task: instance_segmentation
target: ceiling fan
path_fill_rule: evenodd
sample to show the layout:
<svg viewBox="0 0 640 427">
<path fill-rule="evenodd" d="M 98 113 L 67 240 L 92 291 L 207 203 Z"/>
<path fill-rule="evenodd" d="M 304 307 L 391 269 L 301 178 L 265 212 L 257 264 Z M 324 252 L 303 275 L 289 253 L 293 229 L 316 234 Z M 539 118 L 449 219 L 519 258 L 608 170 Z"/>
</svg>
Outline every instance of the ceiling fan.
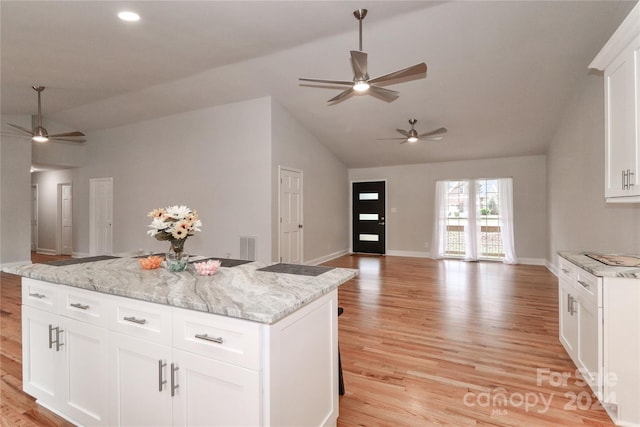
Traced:
<svg viewBox="0 0 640 427">
<path fill-rule="evenodd" d="M 352 68 L 354 73 L 353 81 L 346 81 L 300 78 L 298 80 L 310 82 L 349 86 L 350 87 L 328 101 L 330 103 L 335 103 L 342 100 L 355 93 L 368 93 L 378 97 L 388 102 L 394 101 L 399 96 L 398 92 L 380 87 L 375 85 L 402 78 L 418 78 L 419 75 L 426 73 L 427 67 L 425 62 L 375 78 L 370 78 L 367 69 L 367 53 L 362 51 L 362 21 L 365 17 L 367 13 L 367 9 L 358 9 L 353 12 L 355 17 L 359 22 L 359 51 L 354 50 L 350 51 Z"/>
<path fill-rule="evenodd" d="M 9 125 L 24 134 L 31 137 L 32 141 L 44 143 L 50 140 L 55 141 L 63 141 L 79 143 L 83 143 L 87 141 L 79 137 L 85 137 L 85 134 L 79 131 L 75 131 L 49 135 L 46 129 L 42 125 L 41 102 L 41 92 L 46 88 L 42 86 L 31 86 L 38 93 L 38 114 L 33 129 L 29 130 L 23 127 L 9 123 Z"/>
<path fill-rule="evenodd" d="M 404 137 L 388 138 L 380 138 L 377 140 L 403 140 L 401 144 L 408 142 L 413 144 L 419 140 L 428 141 L 433 141 L 442 140 L 447 132 L 446 128 L 442 127 L 433 131 L 428 132 L 420 134 L 414 129 L 414 125 L 418 122 L 416 119 L 409 119 L 409 122 L 412 128 L 408 131 L 401 129 L 395 129 Z"/>
</svg>

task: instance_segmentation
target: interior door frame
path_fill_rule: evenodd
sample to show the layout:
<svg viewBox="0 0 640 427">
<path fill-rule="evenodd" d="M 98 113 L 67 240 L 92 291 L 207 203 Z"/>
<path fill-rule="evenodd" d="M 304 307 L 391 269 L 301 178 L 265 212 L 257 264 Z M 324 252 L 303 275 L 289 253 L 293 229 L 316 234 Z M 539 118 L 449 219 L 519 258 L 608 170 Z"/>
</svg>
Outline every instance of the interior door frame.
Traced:
<svg viewBox="0 0 640 427">
<path fill-rule="evenodd" d="M 31 192 L 32 197 L 31 204 L 31 216 L 32 214 L 30 232 L 31 230 L 31 245 L 32 251 L 37 252 L 38 250 L 39 219 L 39 189 L 38 184 L 31 184 Z M 35 221 L 35 233 L 34 230 L 34 226 L 33 221 Z"/>
<path fill-rule="evenodd" d="M 349 185 L 349 252 L 353 253 L 353 183 L 380 182 L 384 182 L 385 196 L 385 204 L 384 208 L 385 218 L 385 254 L 388 253 L 387 243 L 389 239 L 389 229 L 386 225 L 388 224 L 388 182 L 386 178 L 382 178 L 378 179 L 372 178 L 373 179 L 350 180 Z"/>
<path fill-rule="evenodd" d="M 277 261 L 281 260 L 281 230 L 282 226 L 280 221 L 281 215 L 281 185 L 282 171 L 285 170 L 293 172 L 300 173 L 301 184 L 300 199 L 300 222 L 304 225 L 304 177 L 303 170 L 295 168 L 278 165 L 277 190 L 277 216 L 276 218 L 278 227 L 277 252 Z M 300 257 L 301 263 L 304 262 L 304 227 L 300 231 Z"/>
<path fill-rule="evenodd" d="M 108 177 L 104 178 L 90 178 L 90 204 L 89 209 L 90 235 L 89 250 L 92 255 L 97 253 L 96 242 L 96 237 L 95 233 L 96 223 L 95 200 L 95 188 L 97 182 L 104 181 L 108 181 L 111 185 L 111 213 L 110 211 L 111 225 L 109 231 L 110 235 L 109 239 L 111 243 L 111 253 L 113 250 L 113 177 Z"/>
<path fill-rule="evenodd" d="M 63 192 L 62 188 L 65 186 L 69 186 L 71 189 L 71 193 L 73 193 L 73 187 L 72 183 L 69 182 L 57 183 L 57 199 L 56 228 L 56 254 L 58 255 L 62 254 L 62 230 L 63 226 L 62 209 L 62 200 Z M 73 195 L 71 201 L 72 206 L 71 210 L 73 211 Z M 73 227 L 72 229 L 72 242 L 73 240 Z"/>
</svg>

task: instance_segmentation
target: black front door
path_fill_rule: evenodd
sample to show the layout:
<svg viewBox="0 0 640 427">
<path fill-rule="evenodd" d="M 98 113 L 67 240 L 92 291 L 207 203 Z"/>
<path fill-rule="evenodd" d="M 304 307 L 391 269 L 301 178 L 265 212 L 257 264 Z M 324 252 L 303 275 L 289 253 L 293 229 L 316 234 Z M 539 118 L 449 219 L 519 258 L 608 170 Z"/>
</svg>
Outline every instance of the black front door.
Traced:
<svg viewBox="0 0 640 427">
<path fill-rule="evenodd" d="M 352 226 L 352 250 L 356 253 L 366 253 L 385 254 L 385 181 L 376 181 L 374 182 L 359 182 L 353 183 L 352 200 L 352 209 L 353 213 Z"/>
</svg>

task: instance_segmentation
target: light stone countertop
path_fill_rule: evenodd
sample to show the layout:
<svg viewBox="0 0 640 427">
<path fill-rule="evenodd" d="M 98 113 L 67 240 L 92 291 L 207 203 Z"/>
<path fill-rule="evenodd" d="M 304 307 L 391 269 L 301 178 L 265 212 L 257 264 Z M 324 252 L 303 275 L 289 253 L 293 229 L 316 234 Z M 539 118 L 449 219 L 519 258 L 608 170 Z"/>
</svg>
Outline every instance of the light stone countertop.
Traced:
<svg viewBox="0 0 640 427">
<path fill-rule="evenodd" d="M 603 277 L 640 278 L 640 267 L 632 267 L 610 266 L 589 257 L 582 252 L 559 252 L 558 255 L 596 276 Z"/>
<path fill-rule="evenodd" d="M 255 271 L 273 263 L 253 262 L 229 268 L 221 267 L 214 276 L 199 276 L 192 264 L 183 272 L 175 273 L 163 268 L 143 270 L 136 258 L 125 257 L 63 266 L 34 264 L 5 268 L 5 272 L 44 281 L 157 303 L 223 315 L 268 324 L 274 323 L 358 275 L 357 269 L 334 268 L 317 276 L 311 276 Z"/>
</svg>

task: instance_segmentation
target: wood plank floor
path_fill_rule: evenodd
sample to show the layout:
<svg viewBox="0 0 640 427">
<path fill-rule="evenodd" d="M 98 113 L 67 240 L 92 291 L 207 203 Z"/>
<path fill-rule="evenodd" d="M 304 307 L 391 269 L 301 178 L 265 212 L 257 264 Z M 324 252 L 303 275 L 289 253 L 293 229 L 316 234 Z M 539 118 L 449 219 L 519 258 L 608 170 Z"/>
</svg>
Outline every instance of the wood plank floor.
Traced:
<svg viewBox="0 0 640 427">
<path fill-rule="evenodd" d="M 345 310 L 339 321 L 340 345 L 347 394 L 340 398 L 340 415 L 337 426 L 429 426 L 433 425 L 478 426 L 609 426 L 613 425 L 587 386 L 580 383 L 573 364 L 558 341 L 557 296 L 557 280 L 546 268 L 538 266 L 512 266 L 489 262 L 470 263 L 398 257 L 343 256 L 324 265 L 360 268 L 360 276 L 339 288 L 339 303 Z M 2 426 L 69 426 L 66 422 L 37 404 L 21 391 L 20 308 L 19 277 L 2 273 L 0 277 L 0 391 Z M 34 263 L 53 258 L 34 255 Z"/>
</svg>

